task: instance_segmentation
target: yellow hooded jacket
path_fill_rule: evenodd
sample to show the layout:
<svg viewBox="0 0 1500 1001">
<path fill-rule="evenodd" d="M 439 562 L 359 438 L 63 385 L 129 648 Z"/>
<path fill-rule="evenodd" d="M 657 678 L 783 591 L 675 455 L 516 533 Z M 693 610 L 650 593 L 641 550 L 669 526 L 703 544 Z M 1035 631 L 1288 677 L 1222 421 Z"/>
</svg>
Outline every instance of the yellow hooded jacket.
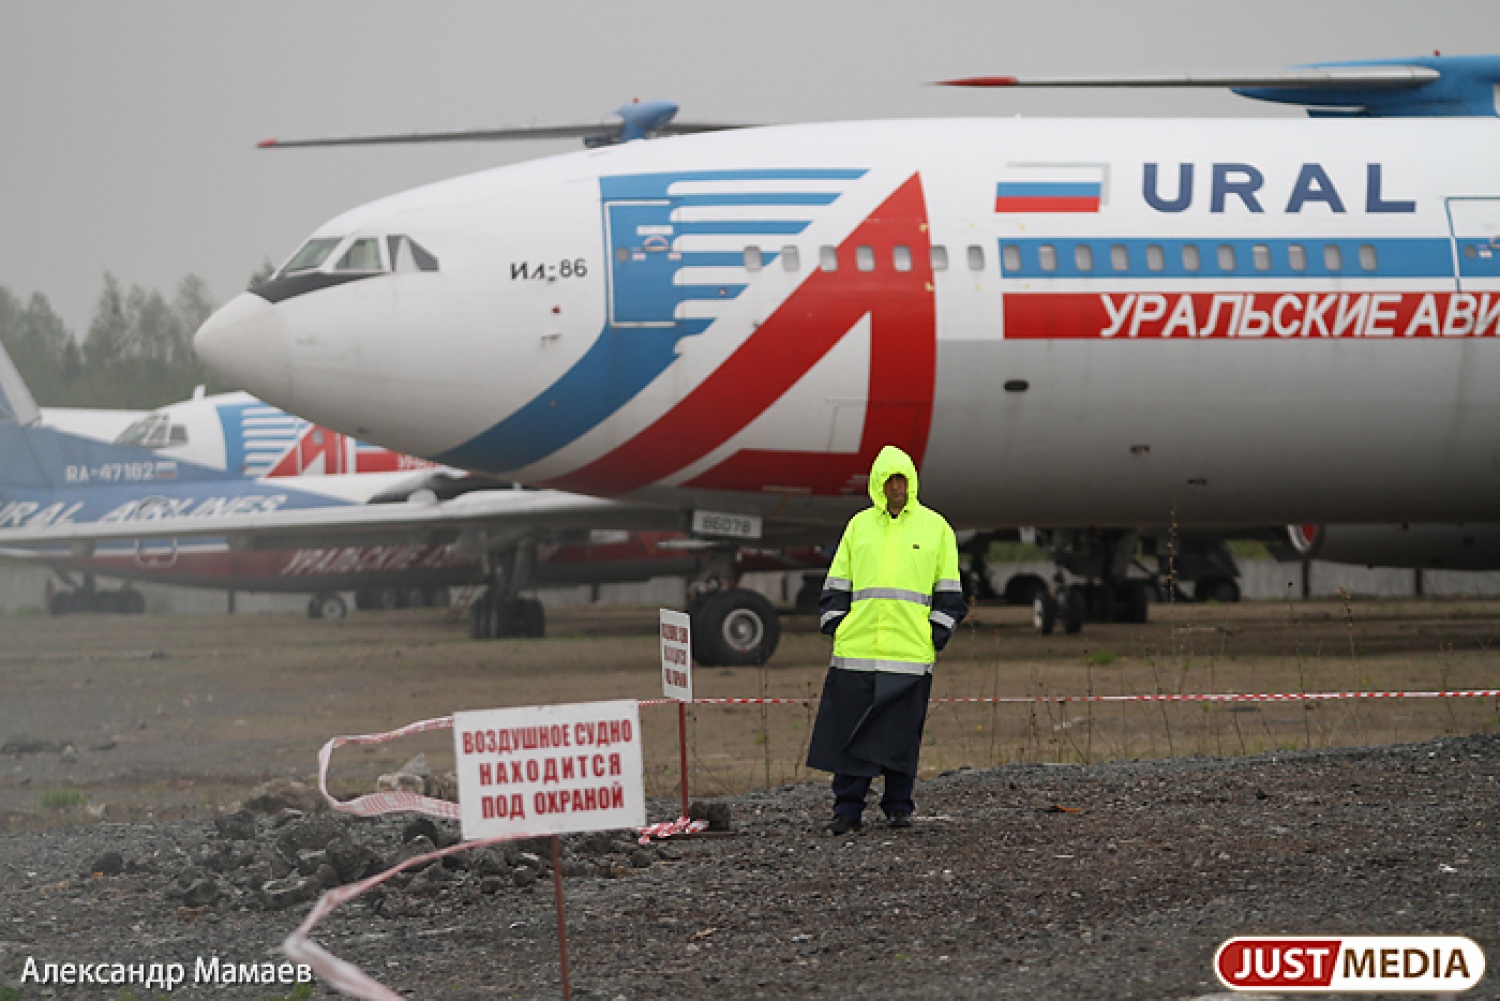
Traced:
<svg viewBox="0 0 1500 1001">
<path fill-rule="evenodd" d="M 931 672 L 937 655 L 967 611 L 960 583 L 956 542 L 953 530 L 940 514 L 918 503 L 918 475 L 911 458 L 899 448 L 886 445 L 873 462 L 868 487 L 874 506 L 855 515 L 848 523 L 829 570 L 820 604 L 820 628 L 835 637 L 832 667 L 848 670 L 922 675 Z M 886 480 L 899 472 L 908 480 L 908 502 L 894 520 L 888 512 L 884 491 Z"/>
</svg>

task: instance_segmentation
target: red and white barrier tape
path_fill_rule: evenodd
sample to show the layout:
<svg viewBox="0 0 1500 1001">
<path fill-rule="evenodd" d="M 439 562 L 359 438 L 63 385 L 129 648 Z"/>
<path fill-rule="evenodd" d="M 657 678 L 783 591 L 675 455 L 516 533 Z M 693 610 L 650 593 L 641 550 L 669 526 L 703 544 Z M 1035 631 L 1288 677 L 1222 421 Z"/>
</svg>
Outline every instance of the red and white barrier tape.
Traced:
<svg viewBox="0 0 1500 1001">
<path fill-rule="evenodd" d="M 691 820 L 686 817 L 680 817 L 675 820 L 653 824 L 641 829 L 639 843 L 643 845 L 649 844 L 653 838 L 664 839 L 679 835 L 689 835 L 707 830 L 709 826 L 708 822 L 703 820 Z"/>
<path fill-rule="evenodd" d="M 327 777 L 333 751 L 346 744 L 367 745 L 384 743 L 417 733 L 453 728 L 452 716 L 423 720 L 386 733 L 333 737 L 318 752 L 318 788 L 330 808 L 338 812 L 367 817 L 393 812 L 415 812 L 448 819 L 460 819 L 459 804 L 410 792 L 388 791 L 364 795 L 348 802 L 335 799 L 327 789 Z"/>
<path fill-rule="evenodd" d="M 1003 704 L 1101 702 L 1271 702 L 1400 699 L 1464 698 L 1500 697 L 1500 689 L 1436 691 L 1367 691 L 1288 693 L 1170 693 L 1110 695 L 1060 695 L 969 697 L 944 697 L 930 700 L 931 704 Z M 818 698 L 697 698 L 691 704 L 699 705 L 806 704 L 818 703 Z M 677 700 L 654 699 L 638 701 L 641 706 L 675 705 Z"/>
<path fill-rule="evenodd" d="M 303 921 L 282 943 L 282 951 L 294 962 L 308 965 L 320 979 L 345 995 L 367 1001 L 407 1001 L 403 997 L 372 978 L 353 964 L 329 952 L 310 938 L 311 931 L 329 914 L 340 906 L 407 869 L 464 851 L 528 837 L 519 835 L 466 842 L 411 858 L 374 876 L 335 888 L 324 893 Z"/>
</svg>

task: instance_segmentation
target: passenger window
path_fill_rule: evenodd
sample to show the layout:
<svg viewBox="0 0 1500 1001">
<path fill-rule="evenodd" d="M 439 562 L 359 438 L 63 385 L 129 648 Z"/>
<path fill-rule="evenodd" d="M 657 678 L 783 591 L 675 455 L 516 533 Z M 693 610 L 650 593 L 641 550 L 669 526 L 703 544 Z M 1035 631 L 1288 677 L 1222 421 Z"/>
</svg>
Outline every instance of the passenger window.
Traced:
<svg viewBox="0 0 1500 1001">
<path fill-rule="evenodd" d="M 1018 273 L 1022 268 L 1022 254 L 1019 246 L 1014 244 L 1003 244 L 1002 249 L 1002 270 L 1007 273 Z"/>
<path fill-rule="evenodd" d="M 1057 255 L 1055 247 L 1050 244 L 1042 244 L 1038 249 L 1039 263 L 1042 271 L 1047 272 L 1054 272 L 1057 268 Z"/>
<path fill-rule="evenodd" d="M 1290 244 L 1288 247 L 1288 257 L 1290 266 L 1293 271 L 1300 272 L 1305 271 L 1307 266 L 1306 251 L 1304 247 L 1300 244 Z"/>
<path fill-rule="evenodd" d="M 743 253 L 744 265 L 747 270 L 752 272 L 761 271 L 763 264 L 763 260 L 762 253 L 759 247 L 755 246 L 747 246 Z"/>
<path fill-rule="evenodd" d="M 1120 244 L 1113 244 L 1110 249 L 1111 268 L 1115 271 L 1122 272 L 1129 270 L 1129 256 L 1127 247 Z"/>
<path fill-rule="evenodd" d="M 1074 249 L 1074 262 L 1077 270 L 1086 272 L 1094 270 L 1094 262 L 1092 248 L 1086 244 L 1077 244 Z"/>
<path fill-rule="evenodd" d="M 1201 267 L 1201 256 L 1197 244 L 1187 243 L 1182 246 L 1181 254 L 1183 269 L 1189 272 L 1198 272 Z"/>
<path fill-rule="evenodd" d="M 833 272 L 838 270 L 838 261 L 837 248 L 825 245 L 820 248 L 819 255 L 819 265 L 822 270 L 826 272 Z"/>
<path fill-rule="evenodd" d="M 1359 261 L 1361 269 L 1368 271 L 1375 271 L 1378 267 L 1378 261 L 1376 249 L 1372 244 L 1361 244 L 1359 247 Z"/>
<path fill-rule="evenodd" d="M 868 246 L 860 246 L 856 248 L 856 269 L 862 272 L 869 272 L 874 270 L 875 264 L 875 255 L 872 247 Z"/>
<path fill-rule="evenodd" d="M 1165 264 L 1165 255 L 1162 246 L 1154 244 L 1149 244 L 1146 249 L 1146 260 L 1148 269 L 1152 271 L 1160 271 L 1164 270 Z"/>
<path fill-rule="evenodd" d="M 790 272 L 797 272 L 800 268 L 800 254 L 798 248 L 792 245 L 782 247 L 781 256 L 784 270 Z"/>
<path fill-rule="evenodd" d="M 969 270 L 976 272 L 982 272 L 985 266 L 984 261 L 984 253 L 982 247 L 975 245 L 970 245 L 967 249 L 967 259 Z"/>
<path fill-rule="evenodd" d="M 339 238 L 319 238 L 308 241 L 281 270 L 280 274 L 284 275 L 319 268 L 343 239 Z"/>
<path fill-rule="evenodd" d="M 1324 264 L 1326 269 L 1330 271 L 1340 271 L 1342 268 L 1342 255 L 1340 247 L 1336 244 L 1326 244 L 1324 248 Z"/>
<path fill-rule="evenodd" d="M 335 267 L 337 271 L 352 271 L 363 272 L 380 271 L 382 267 L 378 240 L 374 238 L 361 238 L 352 243 Z"/>
<path fill-rule="evenodd" d="M 1220 244 L 1217 250 L 1217 260 L 1220 271 L 1231 272 L 1235 270 L 1236 266 L 1236 257 L 1234 247 L 1228 244 Z"/>
<path fill-rule="evenodd" d="M 948 256 L 945 246 L 937 245 L 933 245 L 930 249 L 930 260 L 932 271 L 945 271 L 948 267 Z"/>
<path fill-rule="evenodd" d="M 910 247 L 899 245 L 893 248 L 893 265 L 896 271 L 901 272 L 909 272 L 912 268 L 912 257 Z"/>
<path fill-rule="evenodd" d="M 1260 244 L 1256 244 L 1252 246 L 1252 260 L 1255 270 L 1260 271 L 1269 271 L 1271 267 L 1271 253 L 1268 245 Z"/>
</svg>

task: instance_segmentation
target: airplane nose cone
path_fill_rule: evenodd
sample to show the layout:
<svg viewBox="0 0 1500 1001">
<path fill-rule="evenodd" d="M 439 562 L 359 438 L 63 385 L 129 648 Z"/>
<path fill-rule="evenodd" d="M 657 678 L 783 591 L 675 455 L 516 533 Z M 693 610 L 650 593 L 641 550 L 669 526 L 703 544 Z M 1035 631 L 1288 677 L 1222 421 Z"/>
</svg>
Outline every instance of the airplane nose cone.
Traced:
<svg viewBox="0 0 1500 1001">
<path fill-rule="evenodd" d="M 275 306 L 259 296 L 243 292 L 211 315 L 198 330 L 194 338 L 194 346 L 200 358 L 220 375 L 265 400 L 285 406 L 290 406 L 291 384 L 288 343 L 284 326 Z"/>
</svg>

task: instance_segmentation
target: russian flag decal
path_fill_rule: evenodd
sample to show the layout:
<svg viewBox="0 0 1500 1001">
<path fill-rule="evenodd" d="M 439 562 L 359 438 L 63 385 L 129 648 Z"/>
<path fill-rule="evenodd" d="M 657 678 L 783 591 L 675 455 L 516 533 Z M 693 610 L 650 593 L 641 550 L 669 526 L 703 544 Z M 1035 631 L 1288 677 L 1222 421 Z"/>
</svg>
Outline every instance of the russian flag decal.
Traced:
<svg viewBox="0 0 1500 1001">
<path fill-rule="evenodd" d="M 1094 213 L 1099 211 L 1102 197 L 1102 185 L 1100 181 L 1077 181 L 1018 180 L 997 182 L 995 212 L 1071 212 Z"/>
</svg>

